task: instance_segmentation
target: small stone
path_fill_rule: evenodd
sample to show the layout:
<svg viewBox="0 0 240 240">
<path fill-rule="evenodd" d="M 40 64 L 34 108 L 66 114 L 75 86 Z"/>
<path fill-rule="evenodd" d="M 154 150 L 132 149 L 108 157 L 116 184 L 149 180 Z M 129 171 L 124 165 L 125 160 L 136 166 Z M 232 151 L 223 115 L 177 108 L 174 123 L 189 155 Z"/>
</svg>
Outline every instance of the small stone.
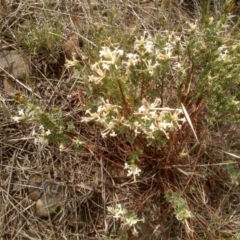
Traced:
<svg viewBox="0 0 240 240">
<path fill-rule="evenodd" d="M 8 75 L 7 72 L 15 78 L 24 79 L 29 72 L 29 67 L 26 62 L 22 55 L 21 55 L 19 51 L 14 50 L 10 51 L 6 50 L 4 50 L 0 52 L 0 67 L 3 69 L 0 69 L 0 74 Z M 6 71 L 7 73 L 3 72 Z"/>
<path fill-rule="evenodd" d="M 118 180 L 117 181 L 122 183 L 129 179 L 127 176 L 126 171 L 125 172 L 123 167 L 111 166 L 108 170 L 111 175 L 111 176 L 114 180 Z"/>
<path fill-rule="evenodd" d="M 35 212 L 38 217 L 43 218 L 47 218 L 52 215 L 56 214 L 59 210 L 60 203 L 58 200 L 57 202 L 55 198 L 49 198 L 44 195 L 39 199 L 37 201 L 35 207 Z"/>
<path fill-rule="evenodd" d="M 29 195 L 28 195 L 31 200 L 36 201 L 40 198 L 43 193 L 43 183 L 47 178 L 47 176 L 45 175 L 36 174 L 29 179 L 28 184 L 28 191 Z"/>
<path fill-rule="evenodd" d="M 52 180 L 45 178 L 47 179 L 42 179 L 42 181 L 40 181 L 39 176 L 34 176 L 35 182 L 31 184 L 40 187 L 35 190 L 33 190 L 33 186 L 31 192 L 29 196 L 33 201 L 36 201 L 35 208 L 35 212 L 38 217 L 42 218 L 46 218 L 59 212 L 61 203 L 63 202 L 65 194 L 65 187 L 61 185 L 56 183 Z"/>
</svg>

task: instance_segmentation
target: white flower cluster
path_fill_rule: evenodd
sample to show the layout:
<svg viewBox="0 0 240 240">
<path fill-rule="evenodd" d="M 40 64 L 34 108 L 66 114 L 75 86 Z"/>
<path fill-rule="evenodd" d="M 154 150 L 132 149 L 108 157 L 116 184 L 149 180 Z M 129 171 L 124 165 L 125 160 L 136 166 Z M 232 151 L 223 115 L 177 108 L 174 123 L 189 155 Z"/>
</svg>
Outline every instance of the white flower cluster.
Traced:
<svg viewBox="0 0 240 240">
<path fill-rule="evenodd" d="M 51 134 L 51 132 L 48 128 L 47 132 L 44 127 L 41 125 L 35 129 L 33 129 L 31 134 L 34 139 L 34 144 L 39 146 L 43 147 L 47 145 L 48 145 L 48 141 L 46 137 L 47 136 Z"/>
<path fill-rule="evenodd" d="M 38 117 L 38 113 L 42 111 L 41 110 L 39 107 L 29 104 L 29 106 L 25 107 L 21 106 L 18 111 L 18 115 L 16 116 L 11 117 L 11 118 L 13 121 L 18 123 L 19 122 L 22 120 L 28 120 L 35 121 Z M 48 129 L 46 130 L 43 125 L 36 125 L 36 127 L 34 127 L 31 133 L 31 136 L 34 140 L 34 144 L 36 145 L 43 146 L 41 147 L 48 145 L 48 141 L 46 137 L 50 135 L 51 133 L 50 129 Z"/>
<path fill-rule="evenodd" d="M 94 85 L 103 85 L 107 88 L 118 85 L 106 84 L 110 81 L 114 82 L 121 81 L 131 89 L 131 87 L 135 88 L 136 83 L 135 74 L 131 75 L 131 73 L 147 73 L 151 80 L 160 68 L 161 70 L 163 64 L 170 66 L 172 71 L 177 73 L 185 71 L 175 50 L 177 46 L 183 49 L 180 42 L 180 39 L 175 32 L 163 32 L 163 40 L 159 40 L 158 36 L 153 37 L 146 33 L 135 39 L 132 52 L 123 53 L 125 52 L 118 47 L 111 48 L 103 45 L 99 53 L 99 60 L 90 66 L 92 73 L 87 80 Z M 116 131 L 121 127 L 133 130 L 135 135 L 144 134 L 149 139 L 153 139 L 157 136 L 156 132 L 163 132 L 168 138 L 168 131 L 179 129 L 185 120 L 182 116 L 182 109 L 160 108 L 160 99 L 155 99 L 152 103 L 148 103 L 144 98 L 142 101 L 142 106 L 137 110 L 131 107 L 131 116 L 122 115 L 120 111 L 121 107 L 115 104 L 111 104 L 109 100 L 102 98 L 100 103 L 96 111 L 90 109 L 86 111 L 86 116 L 82 118 L 82 122 L 94 121 L 101 124 L 105 129 L 101 132 L 103 137 L 108 135 L 113 136 L 117 135 Z M 134 75 L 134 79 L 130 78 Z M 127 90 L 125 94 L 129 94 Z M 126 95 L 126 99 L 130 96 Z"/>
<path fill-rule="evenodd" d="M 120 204 L 118 204 L 114 207 L 108 207 L 108 211 L 112 214 L 114 218 L 119 219 L 121 219 L 124 224 L 130 227 L 134 226 L 137 222 L 142 221 L 144 221 L 139 219 L 138 219 L 135 214 L 128 213 L 127 209 L 123 206 Z"/>
<path fill-rule="evenodd" d="M 110 105 L 109 100 L 106 100 L 102 99 L 102 105 L 98 106 L 98 107 L 97 111 L 92 113 L 90 109 L 86 111 L 86 115 L 88 116 L 82 118 L 81 122 L 85 122 L 94 121 L 98 123 L 99 123 L 105 127 L 105 129 L 101 132 L 102 136 L 103 137 L 107 136 L 105 135 L 116 136 L 115 130 L 114 130 L 118 124 L 122 121 L 122 118 L 120 117 L 118 109 L 122 108 L 121 107 L 116 105 L 111 104 Z"/>
<path fill-rule="evenodd" d="M 86 113 L 87 116 L 82 118 L 81 122 L 86 122 L 93 121 L 99 123 L 104 126 L 104 130 L 101 133 L 103 138 L 108 135 L 113 137 L 117 135 L 116 130 L 121 126 L 123 126 L 134 131 L 135 136 L 139 134 L 143 134 L 149 139 L 155 139 L 156 132 L 163 132 L 168 138 L 168 131 L 180 129 L 182 125 L 187 120 L 183 116 L 182 109 L 164 108 L 158 107 L 161 101 L 157 98 L 153 103 L 150 103 L 145 99 L 142 100 L 142 105 L 137 111 L 133 112 L 133 115 L 131 119 L 127 119 L 122 116 L 119 112 L 120 106 L 110 104 L 108 100 L 102 99 L 102 105 L 99 106 L 96 112 L 91 112 L 91 110 L 87 110 Z"/>
<path fill-rule="evenodd" d="M 171 202 L 173 204 L 175 215 L 177 219 L 178 220 L 182 222 L 187 222 L 187 219 L 192 218 L 193 216 L 192 212 L 189 209 L 186 199 L 181 197 L 178 193 L 174 193 L 170 196 L 167 194 L 166 196 L 169 202 Z"/>
<path fill-rule="evenodd" d="M 24 105 L 19 106 L 18 112 L 17 116 L 15 116 L 11 117 L 12 120 L 16 122 L 20 122 L 20 120 L 34 120 L 38 115 L 38 113 L 42 112 L 41 108 L 37 106 L 32 105 L 34 104 L 30 104 L 27 106 L 22 106 Z"/>
<path fill-rule="evenodd" d="M 125 54 L 123 50 L 116 47 L 113 50 L 109 47 L 103 46 L 99 53 L 100 60 L 96 62 L 91 65 L 91 69 L 93 74 L 89 76 L 89 82 L 94 84 L 99 85 L 103 84 L 103 79 L 110 75 L 114 70 L 122 68 L 125 69 L 125 74 L 129 75 L 132 66 L 139 70 L 143 72 L 148 72 L 151 77 L 155 71 L 160 65 L 161 61 L 172 60 L 176 61 L 178 59 L 174 51 L 176 45 L 180 43 L 180 38 L 174 32 L 172 33 L 166 32 L 166 41 L 161 47 L 157 46 L 157 38 L 149 36 L 146 32 L 142 37 L 136 39 L 133 47 L 133 51 Z M 175 66 L 175 70 L 179 70 L 177 69 L 180 68 L 180 62 Z M 136 67 L 138 63 L 142 63 L 140 69 Z"/>
<path fill-rule="evenodd" d="M 182 124 L 182 123 L 187 122 L 186 121 L 185 117 L 180 116 L 183 115 L 182 109 L 164 108 L 159 107 L 161 100 L 157 98 L 153 103 L 148 103 L 144 98 L 142 101 L 142 106 L 133 114 L 137 115 L 139 120 L 134 122 L 133 126 L 135 134 L 136 135 L 143 133 L 147 136 L 147 138 L 153 139 L 155 138 L 154 133 L 158 131 L 159 131 L 163 132 L 168 138 L 167 130 L 173 130 L 180 129 Z"/>
<path fill-rule="evenodd" d="M 217 59 L 217 61 L 226 61 L 224 62 L 231 60 L 231 58 L 229 54 L 228 47 L 224 44 L 218 48 L 219 55 Z"/>
<path fill-rule="evenodd" d="M 193 216 L 190 210 L 186 209 L 184 209 L 182 210 L 177 212 L 176 215 L 177 220 L 182 221 L 182 222 L 188 219 L 193 217 Z"/>
<path fill-rule="evenodd" d="M 114 66 L 116 70 L 118 67 L 117 63 L 120 57 L 123 56 L 123 50 L 116 48 L 113 50 L 112 51 L 109 47 L 103 46 L 101 51 L 100 52 L 99 57 L 100 55 L 100 60 L 97 62 L 91 65 L 91 69 L 93 72 L 93 74 L 89 76 L 89 82 L 91 82 L 95 84 L 102 84 L 102 80 L 106 77 L 110 70 L 112 66 Z"/>
<path fill-rule="evenodd" d="M 136 39 L 135 43 L 134 44 L 134 50 L 138 52 L 143 59 L 143 61 L 147 61 L 144 59 L 146 54 L 150 54 L 150 57 L 155 57 L 157 61 L 158 60 L 162 61 L 163 60 L 176 59 L 176 57 L 174 51 L 174 50 L 179 42 L 180 44 L 180 39 L 176 34 L 175 32 L 167 32 L 169 31 L 165 32 L 166 37 L 165 41 L 161 47 L 157 46 L 157 37 L 154 38 L 150 36 L 145 33 L 140 39 Z M 159 62 L 158 61 L 153 64 L 157 66 L 158 66 Z"/>
<path fill-rule="evenodd" d="M 126 163 L 125 164 L 124 170 L 125 169 L 129 170 L 128 171 L 127 176 L 133 176 L 134 182 L 136 182 L 136 176 L 139 176 L 141 172 L 141 169 L 138 168 L 137 165 L 132 164 L 130 165 Z"/>
<path fill-rule="evenodd" d="M 25 116 L 24 109 L 19 109 L 18 111 L 18 115 L 16 116 L 11 117 L 11 118 L 13 121 L 19 123 L 17 122 L 21 122 L 19 121 L 25 119 Z"/>
<path fill-rule="evenodd" d="M 74 58 L 72 60 L 66 59 L 65 66 L 67 69 L 68 69 L 75 66 L 79 64 L 79 62 L 76 58 L 76 54 L 73 54 L 72 58 Z"/>
</svg>

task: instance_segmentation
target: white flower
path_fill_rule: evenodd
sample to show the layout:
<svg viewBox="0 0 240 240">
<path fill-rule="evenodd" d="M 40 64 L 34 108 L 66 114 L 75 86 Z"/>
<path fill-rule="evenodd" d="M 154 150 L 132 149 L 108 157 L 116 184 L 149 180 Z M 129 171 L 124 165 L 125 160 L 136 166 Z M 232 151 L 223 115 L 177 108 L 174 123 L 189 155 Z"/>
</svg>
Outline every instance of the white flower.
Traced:
<svg viewBox="0 0 240 240">
<path fill-rule="evenodd" d="M 128 163 L 125 163 L 124 168 L 125 169 L 129 169 L 130 165 L 129 167 Z"/>
<path fill-rule="evenodd" d="M 197 21 L 194 23 L 189 22 L 191 23 L 189 23 L 190 29 L 190 31 L 195 31 L 197 27 Z"/>
<path fill-rule="evenodd" d="M 152 132 L 154 132 L 156 128 L 154 124 L 152 122 L 149 128 Z"/>
<path fill-rule="evenodd" d="M 138 131 L 141 126 L 141 124 L 137 121 L 136 121 L 133 123 L 135 136 L 141 133 L 139 132 L 141 131 Z"/>
<path fill-rule="evenodd" d="M 136 136 L 142 132 L 138 131 L 138 128 L 135 128 L 134 131 L 135 136 Z"/>
<path fill-rule="evenodd" d="M 139 113 L 145 112 L 146 109 L 145 106 L 142 105 L 138 110 Z"/>
<path fill-rule="evenodd" d="M 101 69 L 101 67 L 99 63 L 95 63 L 91 66 L 91 70 L 93 70 L 97 75 L 98 76 L 93 75 L 89 76 L 89 82 L 92 82 L 96 84 L 100 84 L 102 80 L 106 77 L 106 65 L 104 65 L 105 69 Z"/>
<path fill-rule="evenodd" d="M 133 216 L 127 216 L 125 219 L 127 225 L 131 227 L 132 226 L 133 226 L 138 222 L 143 220 L 138 219 L 135 215 L 131 215 Z"/>
<path fill-rule="evenodd" d="M 31 133 L 31 136 L 33 136 L 37 135 L 35 129 L 33 129 Z"/>
<path fill-rule="evenodd" d="M 24 116 L 24 110 L 22 109 L 21 108 L 18 112 L 18 113 L 20 116 Z"/>
<path fill-rule="evenodd" d="M 19 109 L 18 112 L 18 116 L 15 116 L 11 117 L 12 120 L 18 123 L 19 121 L 20 123 L 20 120 L 24 119 L 25 114 L 23 109 Z"/>
<path fill-rule="evenodd" d="M 164 52 L 171 52 L 173 49 L 172 43 L 167 42 L 166 41 L 165 46 L 163 49 L 166 51 Z"/>
<path fill-rule="evenodd" d="M 212 17 L 210 17 L 209 20 L 209 25 L 212 25 L 213 23 L 214 18 Z"/>
<path fill-rule="evenodd" d="M 146 65 L 147 69 L 145 70 L 148 71 L 151 76 L 153 75 L 154 71 L 154 69 L 160 64 L 156 62 L 153 64 L 152 63 L 152 59 L 148 59 L 148 60 L 145 59 L 143 60 Z"/>
<path fill-rule="evenodd" d="M 167 42 L 165 45 L 165 47 L 163 49 L 165 50 L 164 59 L 170 59 L 172 55 L 173 47 L 171 43 Z"/>
<path fill-rule="evenodd" d="M 229 54 L 228 47 L 224 44 L 218 48 L 219 57 L 216 59 L 219 61 L 226 61 L 228 57 L 228 52 Z"/>
<path fill-rule="evenodd" d="M 240 102 L 240 101 L 232 100 L 232 102 L 234 105 L 238 105 Z"/>
<path fill-rule="evenodd" d="M 105 63 L 103 63 L 102 66 L 103 69 L 106 70 L 110 70 L 110 65 L 109 65 Z"/>
<path fill-rule="evenodd" d="M 116 134 L 113 130 L 116 124 L 112 121 L 110 121 L 107 125 L 107 126 L 104 131 L 101 132 L 101 134 L 103 138 L 107 136 L 106 135 L 110 133 L 110 136 L 116 136 Z"/>
<path fill-rule="evenodd" d="M 141 117 L 141 119 L 145 122 L 151 120 L 151 118 L 149 118 L 149 116 L 147 114 Z M 150 114 L 151 114 L 151 113 L 150 112 Z"/>
<path fill-rule="evenodd" d="M 46 134 L 47 136 L 51 134 L 51 131 L 49 129 L 45 132 L 45 136 Z"/>
<path fill-rule="evenodd" d="M 92 82 L 97 85 L 102 83 L 102 81 L 103 77 L 97 77 L 93 75 L 89 76 L 89 82 Z"/>
<path fill-rule="evenodd" d="M 108 99 L 103 99 L 102 97 L 102 104 L 98 106 L 97 111 L 92 113 L 90 109 L 89 109 L 84 113 L 89 116 L 83 117 L 82 118 L 81 122 L 86 122 L 93 121 L 97 122 L 101 124 L 105 127 L 105 129 L 101 131 L 102 138 L 103 137 L 107 137 L 105 136 L 109 135 L 113 137 L 117 135 L 114 129 L 119 122 L 123 122 L 124 118 L 120 118 L 119 115 L 119 110 L 117 109 L 121 108 L 120 106 L 111 104 Z"/>
<path fill-rule="evenodd" d="M 173 65 L 173 69 L 175 70 L 179 70 L 182 66 L 180 62 L 175 62 Z"/>
<path fill-rule="evenodd" d="M 117 52 L 119 56 L 123 56 L 124 52 L 123 50 L 119 49 L 118 48 Z"/>
<path fill-rule="evenodd" d="M 102 49 L 101 51 L 100 49 L 99 56 L 104 58 L 107 59 L 111 59 L 112 53 L 109 47 L 103 46 Z"/>
<path fill-rule="evenodd" d="M 85 113 L 86 114 L 92 115 L 91 114 L 91 109 L 87 109 Z"/>
<path fill-rule="evenodd" d="M 227 48 L 228 47 L 224 44 L 222 45 L 218 48 L 219 53 L 220 52 L 222 52 L 226 50 Z"/>
<path fill-rule="evenodd" d="M 180 221 L 183 221 L 189 218 L 192 218 L 193 216 L 191 212 L 192 211 L 187 210 L 189 209 L 185 209 L 181 211 L 176 214 L 176 218 Z"/>
<path fill-rule="evenodd" d="M 228 50 L 226 50 L 222 52 L 219 54 L 219 56 L 218 60 L 221 61 L 226 61 L 228 56 Z"/>
<path fill-rule="evenodd" d="M 146 41 L 145 36 L 141 36 L 140 39 L 136 39 L 134 45 L 134 50 L 138 50 L 143 46 L 144 46 Z"/>
<path fill-rule="evenodd" d="M 64 146 L 61 142 L 59 145 L 59 148 L 60 152 L 64 150 Z"/>
<path fill-rule="evenodd" d="M 118 135 L 114 132 L 116 131 L 112 131 L 110 134 L 111 137 L 114 137 Z"/>
<path fill-rule="evenodd" d="M 131 66 L 135 66 L 139 61 L 139 55 L 137 54 L 129 53 L 125 56 L 128 58 L 128 61 L 126 62 L 128 67 Z"/>
<path fill-rule="evenodd" d="M 91 70 L 92 70 L 97 74 L 95 75 L 90 75 L 89 78 L 89 82 L 92 82 L 96 84 L 100 84 L 102 81 L 106 76 L 106 67 L 105 69 L 101 69 L 101 67 L 99 63 L 96 63 L 91 66 Z"/>
<path fill-rule="evenodd" d="M 139 52 L 142 56 L 147 53 L 153 54 L 155 50 L 154 41 L 154 39 L 150 36 L 146 36 L 149 35 L 145 32 L 143 36 L 140 37 L 140 39 L 136 39 L 134 43 L 134 50 Z"/>
<path fill-rule="evenodd" d="M 112 207 L 107 207 L 108 211 L 112 214 L 114 218 L 118 219 L 121 218 L 121 211 L 120 213 L 119 209 Z"/>
<path fill-rule="evenodd" d="M 138 219 L 136 215 L 132 213 L 129 213 L 125 207 L 120 204 L 118 204 L 114 207 L 107 207 L 108 211 L 113 215 L 113 218 L 120 219 L 123 223 L 124 225 L 128 225 L 130 227 L 134 226 L 133 227 L 135 230 L 134 225 L 139 221 L 143 221 L 143 219 Z"/>
<path fill-rule="evenodd" d="M 100 115 L 97 113 L 89 113 L 90 115 L 90 117 L 83 117 L 81 121 L 81 122 L 85 122 L 85 123 L 93 120 L 98 121 L 100 120 Z"/>
<path fill-rule="evenodd" d="M 115 65 L 115 66 L 117 69 L 116 63 L 121 55 L 122 57 L 124 53 L 124 51 L 118 48 L 115 48 L 112 52 L 111 49 L 109 47 L 103 46 L 101 51 L 100 52 L 99 56 L 103 59 L 100 60 L 100 63 L 112 65 Z"/>
<path fill-rule="evenodd" d="M 75 144 L 78 146 L 82 145 L 86 142 L 83 141 L 79 138 L 78 138 L 74 140 Z"/>
<path fill-rule="evenodd" d="M 152 110 L 149 112 L 149 116 L 150 115 L 152 119 L 155 119 L 157 115 L 157 114 L 156 110 Z"/>
<path fill-rule="evenodd" d="M 147 40 L 145 43 L 144 47 L 147 53 L 153 53 L 154 51 L 154 44 L 152 40 Z"/>
<path fill-rule="evenodd" d="M 121 204 L 117 204 L 116 207 L 107 207 L 108 211 L 113 215 L 113 217 L 117 219 L 122 218 L 127 214 L 127 210 L 124 208 L 123 208 Z"/>
<path fill-rule="evenodd" d="M 76 59 L 76 55 L 75 57 L 76 54 L 73 54 L 72 58 L 74 59 L 72 60 L 66 59 L 65 66 L 67 69 L 71 67 L 77 66 L 76 65 L 80 62 Z"/>
<path fill-rule="evenodd" d="M 126 162 L 125 165 L 124 169 L 127 169 L 128 171 L 127 176 L 129 176 L 133 175 L 134 181 L 135 183 L 136 181 L 136 176 L 139 176 L 141 172 L 141 168 L 140 170 L 136 165 L 128 165 Z"/>
<path fill-rule="evenodd" d="M 14 116 L 10 118 L 12 119 L 12 120 L 18 123 L 22 118 L 23 117 Z"/>
<path fill-rule="evenodd" d="M 37 145 L 46 146 L 48 144 L 48 140 L 47 139 L 43 137 L 38 135 L 38 137 L 37 135 L 34 139 L 34 144 Z"/>
<path fill-rule="evenodd" d="M 141 127 L 141 124 L 137 121 L 135 121 L 134 124 L 135 127 Z"/>
<path fill-rule="evenodd" d="M 169 122 L 166 122 L 166 120 L 163 120 L 163 121 L 159 123 L 159 127 L 164 130 L 167 130 L 169 127 L 171 129 L 173 127 L 173 123 Z"/>
<path fill-rule="evenodd" d="M 102 98 L 103 105 L 99 106 L 97 112 L 100 113 L 104 112 L 108 113 L 112 111 L 118 113 L 118 108 L 120 108 L 119 106 L 111 104 L 108 99 L 105 100 Z"/>
</svg>

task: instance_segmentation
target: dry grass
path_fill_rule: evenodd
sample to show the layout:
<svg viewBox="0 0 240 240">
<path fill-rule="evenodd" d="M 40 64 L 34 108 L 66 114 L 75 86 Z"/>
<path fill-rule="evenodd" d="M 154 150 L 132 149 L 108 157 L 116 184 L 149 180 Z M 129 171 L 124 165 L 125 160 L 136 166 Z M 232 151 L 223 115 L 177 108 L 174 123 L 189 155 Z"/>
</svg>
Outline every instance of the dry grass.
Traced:
<svg viewBox="0 0 240 240">
<path fill-rule="evenodd" d="M 70 131 L 66 129 L 63 133 L 70 139 L 75 139 L 80 135 L 85 142 L 80 153 L 76 154 L 71 144 L 61 150 L 56 142 L 45 144 L 36 140 L 41 133 L 40 124 L 25 122 L 16 123 L 11 119 L 18 111 L 19 106 L 3 87 L 0 91 L 0 204 L 0 239 L 100 239 L 104 237 L 115 239 L 237 239 L 235 233 L 239 233 L 240 215 L 240 203 L 239 186 L 234 186 L 225 170 L 227 165 L 238 169 L 238 164 L 226 162 L 226 156 L 221 150 L 230 151 L 239 154 L 239 146 L 229 144 L 230 139 L 239 138 L 239 131 L 231 130 L 237 126 L 220 126 L 210 129 L 206 127 L 204 122 L 199 122 L 196 132 L 199 138 L 199 143 L 190 135 L 191 129 L 187 126 L 164 151 L 147 148 L 141 140 L 136 139 L 135 143 L 143 152 L 140 166 L 144 173 L 136 184 L 124 174 L 123 166 L 131 153 L 131 145 L 125 144 L 119 139 L 102 139 L 98 127 L 80 123 L 84 108 L 84 104 L 87 100 L 73 71 L 66 70 L 64 66 L 65 58 L 62 44 L 72 32 L 76 33 L 84 42 L 81 54 L 85 55 L 96 49 L 95 41 L 103 34 L 121 32 L 131 32 L 133 36 L 142 31 L 147 31 L 153 34 L 163 29 L 170 29 L 174 26 L 180 33 L 184 28 L 184 24 L 201 17 L 198 1 L 187 1 L 182 4 L 178 1 L 161 1 L 158 5 L 153 1 L 30 1 L 7 1 L 3 0 L 0 10 L 4 14 L 0 17 L 1 47 L 5 49 L 22 49 L 31 68 L 30 77 L 26 80 L 21 80 L 25 86 L 31 87 L 32 92 L 10 79 L 21 93 L 26 95 L 29 101 L 38 101 L 48 113 L 53 113 L 56 108 L 61 109 L 64 123 L 71 121 L 75 123 L 75 129 Z M 37 174 L 43 177 L 46 175 L 56 183 L 65 186 L 64 196 L 58 213 L 47 219 L 39 218 L 34 211 L 36 203 L 29 198 L 29 178 Z M 141 234 L 135 238 L 130 229 L 122 227 L 119 221 L 112 218 L 107 214 L 107 207 L 119 202 L 125 204 L 128 210 L 137 214 L 138 218 L 143 218 L 150 224 L 138 227 Z M 189 222 L 189 228 L 175 219 L 172 206 L 165 198 L 165 191 L 172 192 L 180 191 L 185 197 L 195 215 Z M 175 157 L 178 150 L 173 147 L 177 140 L 185 147 L 185 155 L 181 158 Z M 124 42 L 124 35 L 117 37 Z M 0 81 L 4 78 L 1 72 Z M 76 219 L 78 223 L 72 224 Z"/>
</svg>

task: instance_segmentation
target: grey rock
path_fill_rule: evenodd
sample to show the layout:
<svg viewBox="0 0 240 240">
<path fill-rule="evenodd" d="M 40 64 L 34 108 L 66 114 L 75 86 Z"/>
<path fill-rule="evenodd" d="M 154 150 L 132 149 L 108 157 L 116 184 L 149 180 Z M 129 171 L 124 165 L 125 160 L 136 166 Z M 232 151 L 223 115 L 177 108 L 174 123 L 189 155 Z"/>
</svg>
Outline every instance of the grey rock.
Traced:
<svg viewBox="0 0 240 240">
<path fill-rule="evenodd" d="M 25 78 L 27 73 L 29 73 L 29 67 L 28 65 L 19 51 L 14 50 L 10 51 L 6 50 L 4 50 L 0 52 L 0 72 L 1 76 L 2 74 L 6 75 L 6 72 L 13 76 L 15 78 L 23 79 Z"/>
</svg>

